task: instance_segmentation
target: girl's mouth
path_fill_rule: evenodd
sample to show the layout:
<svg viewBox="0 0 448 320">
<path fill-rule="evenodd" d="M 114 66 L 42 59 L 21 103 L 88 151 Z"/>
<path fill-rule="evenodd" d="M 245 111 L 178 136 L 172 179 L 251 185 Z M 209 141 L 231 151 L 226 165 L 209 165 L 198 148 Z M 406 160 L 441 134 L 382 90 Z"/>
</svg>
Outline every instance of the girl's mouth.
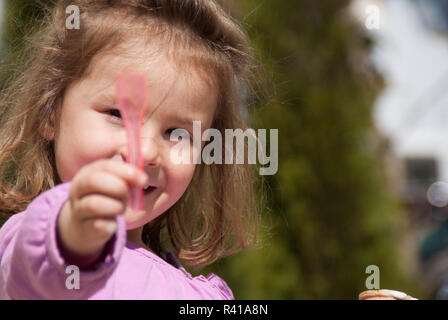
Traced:
<svg viewBox="0 0 448 320">
<path fill-rule="evenodd" d="M 156 187 L 152 186 L 148 186 L 143 189 L 145 195 L 149 194 L 150 193 L 156 189 Z"/>
</svg>

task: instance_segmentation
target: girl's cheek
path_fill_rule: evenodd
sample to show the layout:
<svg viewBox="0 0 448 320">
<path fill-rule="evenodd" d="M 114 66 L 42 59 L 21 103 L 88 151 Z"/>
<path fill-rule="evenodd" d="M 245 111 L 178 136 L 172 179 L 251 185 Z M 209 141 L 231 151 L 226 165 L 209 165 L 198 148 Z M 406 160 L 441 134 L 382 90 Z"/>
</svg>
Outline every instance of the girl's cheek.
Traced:
<svg viewBox="0 0 448 320">
<path fill-rule="evenodd" d="M 183 193 L 188 187 L 193 177 L 196 167 L 194 157 L 200 156 L 200 148 L 194 149 L 195 148 L 193 144 L 188 142 L 184 142 L 173 145 L 169 148 L 169 155 L 163 158 L 169 158 L 164 161 L 165 170 L 169 179 L 168 183 L 175 186 L 176 193 Z"/>
<path fill-rule="evenodd" d="M 170 163 L 170 166 L 166 168 L 168 179 L 168 184 L 174 185 L 176 189 L 180 190 L 183 193 L 191 182 L 196 166 L 196 165 L 192 163 L 186 164 L 178 164 Z"/>
<path fill-rule="evenodd" d="M 111 158 L 121 150 L 122 146 L 126 144 L 126 139 L 124 133 L 117 133 L 97 130 L 89 133 L 87 132 L 83 133 L 83 136 L 80 140 L 78 149 L 84 157 L 87 157 L 89 161 L 104 158 Z"/>
<path fill-rule="evenodd" d="M 59 139 L 56 151 L 56 159 L 58 172 L 62 181 L 70 181 L 82 167 L 99 159 L 106 159 L 114 157 L 121 150 L 120 146 L 126 143 L 125 135 L 98 130 L 79 130 L 81 131 L 67 133 Z"/>
</svg>

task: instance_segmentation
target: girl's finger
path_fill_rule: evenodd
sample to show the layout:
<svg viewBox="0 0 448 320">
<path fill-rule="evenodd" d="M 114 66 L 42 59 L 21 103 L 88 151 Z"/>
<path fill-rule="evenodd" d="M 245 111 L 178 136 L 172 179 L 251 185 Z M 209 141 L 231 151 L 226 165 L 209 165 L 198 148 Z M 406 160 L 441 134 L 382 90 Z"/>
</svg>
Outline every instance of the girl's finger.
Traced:
<svg viewBox="0 0 448 320">
<path fill-rule="evenodd" d="M 124 162 L 111 160 L 105 160 L 98 163 L 100 168 L 108 172 L 118 175 L 128 183 L 142 188 L 145 187 L 148 182 L 148 177 L 146 173 L 142 170 L 135 166 Z"/>
<path fill-rule="evenodd" d="M 72 196 L 75 200 L 79 200 L 84 197 L 90 194 L 100 194 L 115 198 L 124 201 L 127 199 L 128 190 L 129 188 L 127 182 L 118 176 L 108 172 L 100 170 L 94 170 L 88 171 L 86 170 L 74 179 L 72 187 Z"/>
<path fill-rule="evenodd" d="M 103 218 L 108 219 L 113 218 L 120 214 L 124 213 L 126 207 L 126 203 L 122 201 L 102 195 L 96 194 L 91 194 L 80 199 L 75 209 L 81 213 L 79 217 L 81 220 L 97 218 Z"/>
<path fill-rule="evenodd" d="M 117 223 L 115 219 L 105 219 L 98 218 L 96 219 L 90 219 L 84 222 L 84 227 L 88 232 L 87 234 L 93 235 L 97 239 L 103 239 L 105 240 L 111 237 L 116 231 L 118 227 Z"/>
</svg>

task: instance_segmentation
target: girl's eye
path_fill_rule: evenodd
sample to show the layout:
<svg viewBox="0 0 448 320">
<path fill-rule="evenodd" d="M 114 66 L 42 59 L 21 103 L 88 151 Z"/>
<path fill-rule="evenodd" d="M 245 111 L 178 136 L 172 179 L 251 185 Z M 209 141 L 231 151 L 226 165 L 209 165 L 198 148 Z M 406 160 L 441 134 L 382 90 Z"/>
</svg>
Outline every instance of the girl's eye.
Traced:
<svg viewBox="0 0 448 320">
<path fill-rule="evenodd" d="M 171 138 L 173 138 L 173 140 L 178 140 L 179 137 L 183 137 L 185 139 L 191 140 L 192 138 L 188 130 L 180 128 L 168 128 L 165 133 Z"/>
<path fill-rule="evenodd" d="M 120 111 L 117 109 L 109 109 L 111 110 L 107 110 L 107 113 L 113 117 L 121 119 L 122 117 Z"/>
</svg>

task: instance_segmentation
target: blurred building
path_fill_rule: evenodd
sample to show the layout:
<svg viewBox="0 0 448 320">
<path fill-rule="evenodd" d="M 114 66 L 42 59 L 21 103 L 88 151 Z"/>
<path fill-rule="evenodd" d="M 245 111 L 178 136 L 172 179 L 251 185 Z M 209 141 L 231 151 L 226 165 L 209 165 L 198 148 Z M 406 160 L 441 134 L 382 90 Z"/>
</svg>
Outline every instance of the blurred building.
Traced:
<svg viewBox="0 0 448 320">
<path fill-rule="evenodd" d="M 352 4 L 353 11 L 360 22 L 364 24 L 368 33 L 376 42 L 371 56 L 375 65 L 384 78 L 386 85 L 375 106 L 374 119 L 379 130 L 390 142 L 391 153 L 396 155 L 394 167 L 402 173 L 396 174 L 399 193 L 403 202 L 409 209 L 417 231 L 416 238 L 420 246 L 420 254 L 422 271 L 434 298 L 443 299 L 448 298 L 448 147 L 448 89 L 448 10 L 448 0 L 355 0 Z M 372 28 L 364 22 L 372 12 L 367 9 L 368 5 L 378 9 L 379 24 Z"/>
</svg>

